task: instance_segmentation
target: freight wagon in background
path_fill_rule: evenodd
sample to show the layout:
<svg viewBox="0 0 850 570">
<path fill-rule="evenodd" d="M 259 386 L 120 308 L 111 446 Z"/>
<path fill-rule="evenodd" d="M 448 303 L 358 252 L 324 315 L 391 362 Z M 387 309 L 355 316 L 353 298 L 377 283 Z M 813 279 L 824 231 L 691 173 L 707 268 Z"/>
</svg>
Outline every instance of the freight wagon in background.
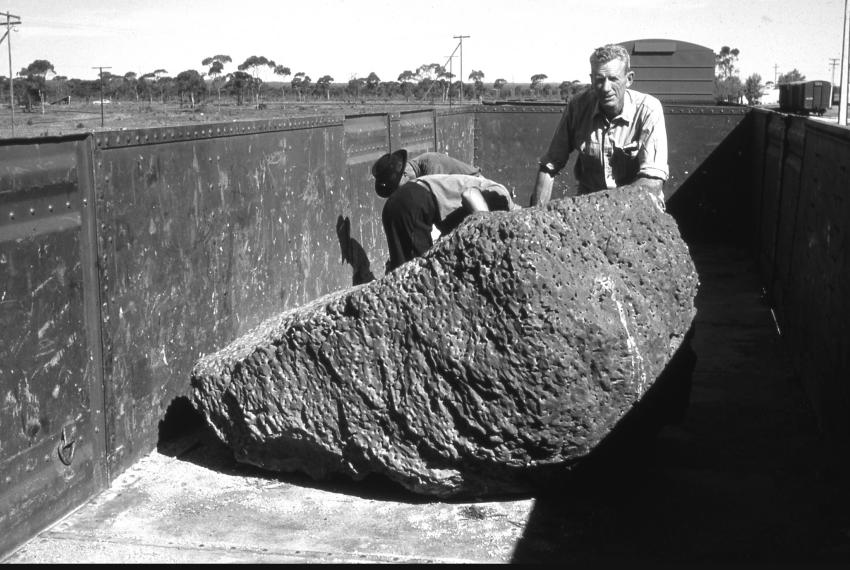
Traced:
<svg viewBox="0 0 850 570">
<path fill-rule="evenodd" d="M 779 85 L 779 102 L 780 110 L 784 112 L 808 115 L 813 113 L 821 117 L 832 104 L 832 85 L 830 81 L 813 80 L 809 81 L 797 81 Z"/>
</svg>

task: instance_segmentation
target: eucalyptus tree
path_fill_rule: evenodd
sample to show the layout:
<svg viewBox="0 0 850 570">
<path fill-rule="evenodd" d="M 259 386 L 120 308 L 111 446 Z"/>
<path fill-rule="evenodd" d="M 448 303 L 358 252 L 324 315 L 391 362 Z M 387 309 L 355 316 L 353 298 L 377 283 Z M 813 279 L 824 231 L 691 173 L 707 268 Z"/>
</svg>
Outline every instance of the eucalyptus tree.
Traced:
<svg viewBox="0 0 850 570">
<path fill-rule="evenodd" d="M 270 60 L 263 56 L 252 55 L 246 59 L 243 63 L 239 65 L 237 69 L 240 71 L 250 70 L 253 77 L 252 85 L 250 86 L 254 89 L 256 107 L 259 108 L 259 102 L 260 88 L 262 81 L 258 75 L 259 69 L 263 67 L 267 67 L 273 70 L 276 67 L 276 63 L 272 60 Z"/>
<path fill-rule="evenodd" d="M 191 108 L 195 108 L 195 99 L 196 95 L 201 95 L 205 90 L 205 85 L 202 77 L 198 71 L 194 70 L 185 70 L 177 75 L 175 79 L 175 85 L 178 91 L 181 107 L 183 103 L 184 95 L 188 96 L 190 100 Z"/>
<path fill-rule="evenodd" d="M 531 76 L 531 88 L 539 97 L 540 84 L 549 77 L 544 74 L 535 74 Z"/>
<path fill-rule="evenodd" d="M 291 72 L 290 68 L 282 65 L 276 65 L 273 70 L 273 74 L 280 76 L 285 80 L 286 77 L 291 76 Z M 282 99 L 286 100 L 285 99 L 285 82 L 282 82 L 281 91 L 282 89 Z"/>
<path fill-rule="evenodd" d="M 307 89 L 311 82 L 311 78 L 303 72 L 297 72 L 293 77 L 291 81 L 291 86 L 293 90 L 297 93 L 298 100 L 303 100 L 303 91 Z"/>
<path fill-rule="evenodd" d="M 224 64 L 233 62 L 229 55 L 216 55 L 214 56 L 208 57 L 201 61 L 203 66 L 209 66 L 206 75 L 211 78 L 212 85 L 217 88 L 218 98 L 220 104 L 221 87 L 223 83 L 221 80 L 221 75 L 224 69 Z"/>
<path fill-rule="evenodd" d="M 377 89 L 381 81 L 378 75 L 374 72 L 370 72 L 365 81 L 366 85 L 367 92 L 371 93 L 373 97 L 376 95 Z"/>
<path fill-rule="evenodd" d="M 37 59 L 18 72 L 18 76 L 24 80 L 25 92 L 27 99 L 27 106 L 29 109 L 32 105 L 31 99 L 32 95 L 36 95 L 41 102 L 42 114 L 44 111 L 44 100 L 46 85 L 46 78 L 49 73 L 55 74 L 55 70 L 53 64 L 47 60 Z"/>
<path fill-rule="evenodd" d="M 503 78 L 498 78 L 494 81 L 493 85 L 494 87 L 497 91 L 497 96 L 501 98 L 502 96 L 502 91 L 503 87 L 507 84 L 507 81 Z"/>
<path fill-rule="evenodd" d="M 474 93 L 476 97 L 480 96 L 483 92 L 484 89 L 483 84 L 483 79 L 485 76 L 484 72 L 479 70 L 474 70 L 469 74 L 468 79 L 473 82 L 474 86 Z"/>
<path fill-rule="evenodd" d="M 123 79 L 123 90 L 129 94 L 133 95 L 134 99 L 138 102 L 139 98 L 139 79 L 136 73 L 131 71 L 124 74 Z"/>
<path fill-rule="evenodd" d="M 401 85 L 404 94 L 407 102 L 409 101 L 413 85 L 416 80 L 416 76 L 411 70 L 406 70 L 398 76 L 398 80 Z"/>
<path fill-rule="evenodd" d="M 326 100 L 330 100 L 329 94 L 330 90 L 330 86 L 334 79 L 331 75 L 324 75 L 316 81 L 316 86 L 321 88 L 324 92 L 326 96 Z"/>
</svg>

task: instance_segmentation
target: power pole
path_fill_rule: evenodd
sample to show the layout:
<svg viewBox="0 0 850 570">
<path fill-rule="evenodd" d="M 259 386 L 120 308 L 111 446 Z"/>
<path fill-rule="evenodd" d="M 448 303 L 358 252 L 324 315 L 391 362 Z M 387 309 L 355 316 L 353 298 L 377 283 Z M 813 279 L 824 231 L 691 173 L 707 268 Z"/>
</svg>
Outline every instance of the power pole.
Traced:
<svg viewBox="0 0 850 570">
<path fill-rule="evenodd" d="M 835 69 L 838 65 L 839 59 L 837 58 L 829 58 L 830 63 L 829 64 L 831 68 L 831 85 L 830 89 L 829 102 L 830 106 L 832 105 L 834 89 L 835 89 Z"/>
<path fill-rule="evenodd" d="M 463 58 L 462 45 L 463 39 L 471 37 L 467 35 L 460 35 L 458 36 L 453 36 L 454 39 L 459 39 L 460 57 L 460 102 L 463 103 L 463 64 L 462 66 Z"/>
<path fill-rule="evenodd" d="M 450 108 L 452 105 L 451 82 L 451 78 L 453 75 L 453 62 L 454 56 L 454 52 L 452 55 L 446 56 L 449 64 L 449 76 L 450 74 L 449 83 L 449 89 L 448 91 Z"/>
<path fill-rule="evenodd" d="M 774 66 L 775 77 L 774 78 L 774 85 L 776 85 L 776 83 L 778 80 L 778 66 L 776 63 Z"/>
<path fill-rule="evenodd" d="M 103 98 L 104 95 L 103 90 L 103 69 L 111 69 L 111 67 L 101 66 L 96 66 L 92 69 L 99 69 L 100 87 L 100 97 L 101 119 L 101 127 L 105 126 L 104 125 L 104 112 L 103 107 L 104 103 Z"/>
<path fill-rule="evenodd" d="M 14 100 L 13 74 L 12 69 L 11 42 L 11 36 L 12 26 L 21 24 L 20 17 L 7 13 L 0 13 L 0 15 L 5 16 L 6 18 L 5 22 L 0 22 L 0 25 L 6 25 L 6 31 L 2 38 L 0 38 L 0 45 L 2 41 L 8 37 L 8 44 L 9 78 L 11 126 L 11 133 L 13 137 L 15 133 L 14 110 L 15 105 Z M 11 20 L 15 18 L 15 22 Z"/>
<path fill-rule="evenodd" d="M 841 71 L 840 78 L 841 88 L 839 102 L 839 113 L 838 124 L 843 126 L 847 124 L 848 112 L 847 114 L 848 98 L 848 91 L 850 88 L 850 78 L 848 78 L 848 58 L 850 58 L 850 18 L 850 0 L 845 0 L 843 27 L 842 52 L 841 61 Z"/>
</svg>

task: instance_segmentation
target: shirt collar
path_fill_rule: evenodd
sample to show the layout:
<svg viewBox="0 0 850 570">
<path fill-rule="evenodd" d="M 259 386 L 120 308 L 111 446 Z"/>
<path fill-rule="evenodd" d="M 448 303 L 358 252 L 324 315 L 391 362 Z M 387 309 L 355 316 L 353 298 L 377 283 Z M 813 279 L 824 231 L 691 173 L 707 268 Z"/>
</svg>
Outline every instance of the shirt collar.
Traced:
<svg viewBox="0 0 850 570">
<path fill-rule="evenodd" d="M 610 122 L 613 123 L 621 122 L 627 125 L 630 124 L 635 114 L 636 107 L 631 90 L 626 89 L 624 97 L 623 110 L 622 108 L 621 113 L 614 117 Z M 599 107 L 597 98 L 595 108 L 595 115 L 599 115 L 604 120 L 606 117 Z"/>
</svg>

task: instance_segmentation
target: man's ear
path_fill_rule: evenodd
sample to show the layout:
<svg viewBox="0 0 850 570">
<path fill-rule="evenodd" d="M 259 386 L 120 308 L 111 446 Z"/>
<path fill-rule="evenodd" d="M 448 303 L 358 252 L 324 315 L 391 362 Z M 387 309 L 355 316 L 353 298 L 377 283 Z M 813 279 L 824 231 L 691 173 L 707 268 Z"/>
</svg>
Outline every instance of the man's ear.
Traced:
<svg viewBox="0 0 850 570">
<path fill-rule="evenodd" d="M 626 86 L 627 88 L 631 86 L 634 80 L 635 72 L 631 69 L 626 75 Z"/>
</svg>

